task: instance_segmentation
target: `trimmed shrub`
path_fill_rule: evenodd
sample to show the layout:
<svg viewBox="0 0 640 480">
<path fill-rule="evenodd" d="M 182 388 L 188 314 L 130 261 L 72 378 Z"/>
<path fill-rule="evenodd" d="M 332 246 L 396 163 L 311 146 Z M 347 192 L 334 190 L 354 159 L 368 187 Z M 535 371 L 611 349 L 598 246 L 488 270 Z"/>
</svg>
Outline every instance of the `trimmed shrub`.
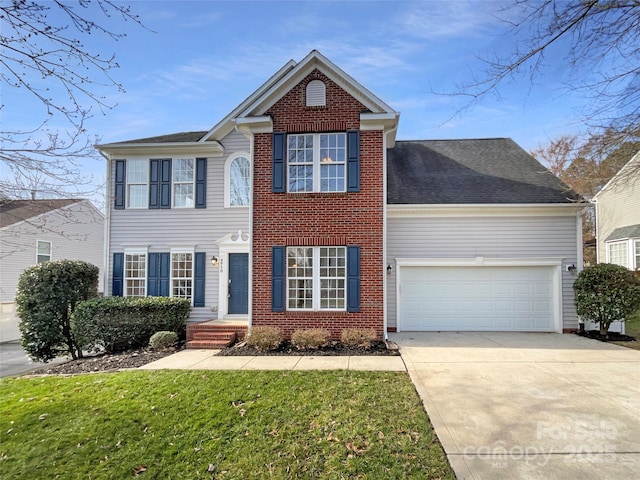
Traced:
<svg viewBox="0 0 640 480">
<path fill-rule="evenodd" d="M 621 266 L 610 264 L 599 264 L 586 268 L 579 274 L 573 286 L 575 294 L 575 302 L 578 314 L 582 318 L 599 324 L 601 335 L 606 336 L 610 325 L 613 321 L 625 321 L 627 317 L 631 315 L 640 308 L 640 278 L 633 272 Z"/>
<path fill-rule="evenodd" d="M 273 350 L 279 347 L 283 340 L 283 335 L 281 330 L 277 327 L 263 326 L 252 327 L 246 339 L 247 345 L 261 351 L 266 351 Z"/>
<path fill-rule="evenodd" d="M 79 302 L 97 296 L 99 268 L 87 262 L 75 260 L 61 260 L 41 263 L 24 270 L 18 281 L 16 299 L 17 313 L 20 318 L 19 326 L 22 346 L 33 360 L 46 362 L 60 355 L 70 354 L 73 359 L 82 357 L 83 343 L 76 338 L 72 329 L 71 318 Z"/>
<path fill-rule="evenodd" d="M 175 332 L 169 331 L 159 331 L 152 335 L 149 342 L 150 347 L 155 350 L 160 350 L 168 348 L 174 345 L 178 340 L 178 336 Z"/>
<path fill-rule="evenodd" d="M 312 329 L 303 329 L 294 331 L 291 337 L 291 342 L 298 350 L 312 350 L 317 349 L 327 344 L 331 333 L 328 330 L 320 328 L 314 328 Z"/>
<path fill-rule="evenodd" d="M 94 350 L 103 349 L 109 352 L 141 347 L 148 345 L 151 336 L 158 331 L 171 331 L 180 334 L 185 327 L 191 308 L 190 301 L 186 299 L 165 297 L 105 297 L 91 300 L 78 305 L 74 317 L 74 328 L 78 337 L 82 339 L 83 344 Z"/>
<path fill-rule="evenodd" d="M 344 346 L 351 348 L 362 348 L 367 349 L 371 347 L 373 341 L 377 340 L 377 335 L 374 329 L 347 328 L 341 331 L 341 340 Z"/>
</svg>

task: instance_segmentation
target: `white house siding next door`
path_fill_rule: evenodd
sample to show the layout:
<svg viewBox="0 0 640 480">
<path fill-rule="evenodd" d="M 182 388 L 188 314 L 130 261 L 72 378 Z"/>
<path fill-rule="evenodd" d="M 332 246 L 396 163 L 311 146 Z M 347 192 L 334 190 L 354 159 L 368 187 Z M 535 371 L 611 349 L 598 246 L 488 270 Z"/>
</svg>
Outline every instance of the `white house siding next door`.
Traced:
<svg viewBox="0 0 640 480">
<path fill-rule="evenodd" d="M 556 296 L 554 284 L 555 268 L 547 266 L 401 266 L 399 273 L 400 283 L 398 328 L 402 331 L 535 331 L 539 332 L 554 331 L 556 311 Z"/>
</svg>

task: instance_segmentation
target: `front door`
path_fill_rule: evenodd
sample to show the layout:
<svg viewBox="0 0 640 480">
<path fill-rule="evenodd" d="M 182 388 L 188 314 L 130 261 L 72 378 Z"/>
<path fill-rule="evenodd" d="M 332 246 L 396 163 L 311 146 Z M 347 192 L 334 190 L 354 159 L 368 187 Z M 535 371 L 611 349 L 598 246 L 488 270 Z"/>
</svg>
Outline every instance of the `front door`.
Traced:
<svg viewBox="0 0 640 480">
<path fill-rule="evenodd" d="M 248 314 L 248 253 L 229 253 L 229 259 L 228 314 Z"/>
</svg>

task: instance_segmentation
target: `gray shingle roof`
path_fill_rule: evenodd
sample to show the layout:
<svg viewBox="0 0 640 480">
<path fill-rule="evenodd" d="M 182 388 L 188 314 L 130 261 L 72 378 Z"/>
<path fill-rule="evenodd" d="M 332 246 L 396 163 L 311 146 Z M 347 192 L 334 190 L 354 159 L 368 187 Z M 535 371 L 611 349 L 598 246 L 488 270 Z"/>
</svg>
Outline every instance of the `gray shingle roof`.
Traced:
<svg viewBox="0 0 640 480">
<path fill-rule="evenodd" d="M 639 224 L 616 228 L 606 239 L 605 241 L 609 241 L 625 239 L 634 238 L 640 238 L 640 224 Z"/>
<path fill-rule="evenodd" d="M 387 178 L 388 182 L 388 204 L 517 204 L 574 203 L 580 197 L 508 137 L 491 139 L 436 140 L 420 141 L 397 141 L 394 148 L 388 150 Z"/>
<path fill-rule="evenodd" d="M 208 131 L 196 131 L 194 132 L 183 132 L 170 134 L 131 140 L 119 142 L 113 142 L 117 144 L 131 144 L 154 143 L 171 143 L 198 142 Z"/>
<path fill-rule="evenodd" d="M 0 229 L 14 224 L 63 207 L 82 201 L 81 199 L 41 199 L 39 200 L 9 200 L 0 204 Z"/>
</svg>

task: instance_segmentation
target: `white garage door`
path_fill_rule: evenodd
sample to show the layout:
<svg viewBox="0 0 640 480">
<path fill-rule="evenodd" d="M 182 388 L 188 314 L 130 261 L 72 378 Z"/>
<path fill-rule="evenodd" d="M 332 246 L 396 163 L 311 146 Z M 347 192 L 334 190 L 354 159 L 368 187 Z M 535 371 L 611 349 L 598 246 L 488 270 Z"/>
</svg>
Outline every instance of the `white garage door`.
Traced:
<svg viewBox="0 0 640 480">
<path fill-rule="evenodd" d="M 476 267 L 402 266 L 400 270 L 399 330 L 404 331 L 554 331 L 554 267 L 543 266 L 507 267 L 480 266 Z"/>
</svg>

